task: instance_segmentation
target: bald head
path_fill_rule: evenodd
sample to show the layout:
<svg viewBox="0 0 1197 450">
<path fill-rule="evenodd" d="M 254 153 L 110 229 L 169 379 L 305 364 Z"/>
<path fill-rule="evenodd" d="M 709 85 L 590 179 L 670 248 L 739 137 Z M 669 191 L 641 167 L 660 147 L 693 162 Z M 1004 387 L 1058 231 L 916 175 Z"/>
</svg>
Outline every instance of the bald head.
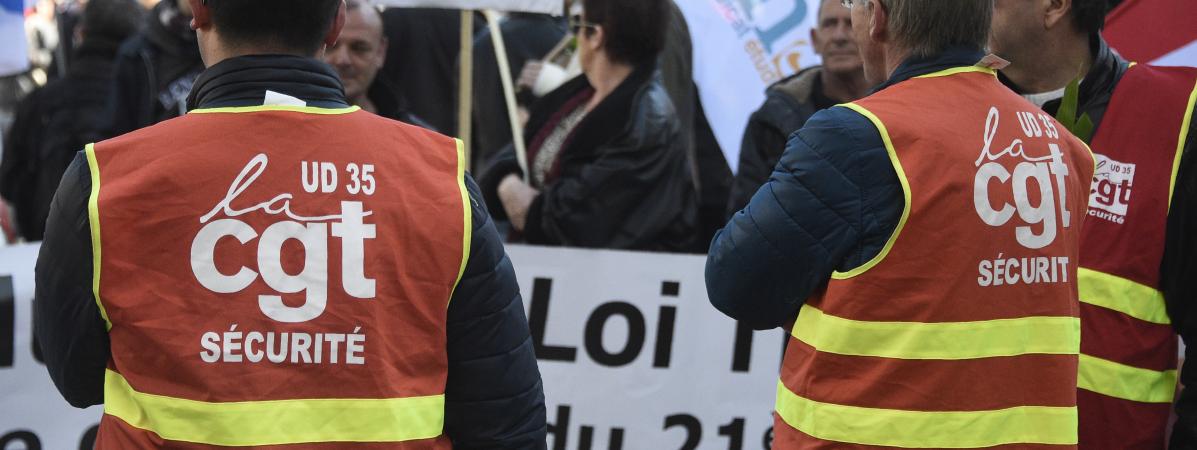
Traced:
<svg viewBox="0 0 1197 450">
<path fill-rule="evenodd" d="M 382 16 L 376 8 L 367 2 L 352 0 L 347 2 L 346 22 L 338 41 L 326 54 L 326 62 L 333 66 L 341 78 L 345 88 L 346 94 L 350 101 L 359 104 L 366 95 L 378 72 L 382 67 L 385 61 L 387 42 L 384 34 Z"/>
</svg>

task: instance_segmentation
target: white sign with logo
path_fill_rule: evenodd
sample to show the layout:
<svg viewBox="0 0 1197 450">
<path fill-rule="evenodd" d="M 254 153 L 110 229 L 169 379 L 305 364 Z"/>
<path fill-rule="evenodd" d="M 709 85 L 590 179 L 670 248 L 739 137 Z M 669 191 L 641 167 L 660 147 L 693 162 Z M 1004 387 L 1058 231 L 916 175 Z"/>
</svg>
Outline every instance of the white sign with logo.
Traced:
<svg viewBox="0 0 1197 450">
<path fill-rule="evenodd" d="M 509 246 L 528 314 L 546 392 L 550 449 L 673 449 L 750 450 L 770 448 L 773 401 L 785 334 L 780 331 L 754 332 L 723 316 L 709 305 L 705 291 L 704 258 L 700 256 Z M 20 246 L 0 249 L 0 448 L 59 449 L 89 448 L 102 408 L 78 410 L 67 405 L 52 385 L 44 366 L 35 358 L 32 336 L 33 269 L 38 247 Z"/>
<path fill-rule="evenodd" d="M 1089 215 L 1116 223 L 1122 224 L 1125 220 L 1134 182 L 1136 164 L 1130 163 L 1125 163 L 1114 160 L 1100 154 L 1095 153 L 1096 163 L 1096 169 L 1091 188 L 1091 194 L 1089 204 Z"/>
<path fill-rule="evenodd" d="M 699 88 L 707 117 L 733 171 L 737 170 L 741 140 L 749 117 L 765 100 L 764 90 L 770 85 L 804 68 L 819 64 L 820 60 L 811 47 L 810 30 L 816 24 L 820 0 L 676 0 L 688 23 L 693 44 L 693 76 Z"/>
</svg>

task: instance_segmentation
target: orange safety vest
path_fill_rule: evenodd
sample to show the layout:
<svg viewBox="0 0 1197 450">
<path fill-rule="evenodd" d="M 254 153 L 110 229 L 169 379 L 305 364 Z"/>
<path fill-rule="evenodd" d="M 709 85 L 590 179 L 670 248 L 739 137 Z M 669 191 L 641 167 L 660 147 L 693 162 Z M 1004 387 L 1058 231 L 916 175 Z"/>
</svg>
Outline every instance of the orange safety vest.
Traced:
<svg viewBox="0 0 1197 450">
<path fill-rule="evenodd" d="M 1092 184 L 1089 215 L 1083 235 L 1079 274 L 1082 327 L 1078 401 L 1080 417 L 1080 441 L 1082 449 L 1165 449 L 1166 430 L 1177 382 L 1178 339 L 1170 323 L 1159 284 L 1168 210 L 1197 95 L 1197 68 L 1162 68 L 1134 65 L 1121 78 L 1092 143 L 1099 164 Z"/>
<path fill-rule="evenodd" d="M 351 108 L 336 109 L 278 106 L 206 109 L 87 148 L 93 186 L 89 206 L 95 267 L 94 292 L 109 330 L 111 353 L 104 382 L 105 405 L 97 439 L 98 449 L 239 447 L 285 445 L 287 449 L 446 449 L 451 447 L 443 432 L 446 375 L 446 309 L 468 255 L 471 221 L 460 142 Z"/>
<path fill-rule="evenodd" d="M 857 269 L 833 275 L 826 288 L 812 296 L 802 308 L 793 327 L 783 363 L 775 414 L 774 449 L 915 448 L 1075 448 L 1077 444 L 1076 379 L 1080 334 L 1076 280 L 1081 225 L 1086 213 L 1087 187 L 1095 166 L 1088 148 L 1053 119 L 1000 84 L 992 69 L 965 66 L 904 81 L 848 106 L 868 118 L 879 130 L 904 190 L 905 206 L 899 225 L 879 255 Z"/>
</svg>

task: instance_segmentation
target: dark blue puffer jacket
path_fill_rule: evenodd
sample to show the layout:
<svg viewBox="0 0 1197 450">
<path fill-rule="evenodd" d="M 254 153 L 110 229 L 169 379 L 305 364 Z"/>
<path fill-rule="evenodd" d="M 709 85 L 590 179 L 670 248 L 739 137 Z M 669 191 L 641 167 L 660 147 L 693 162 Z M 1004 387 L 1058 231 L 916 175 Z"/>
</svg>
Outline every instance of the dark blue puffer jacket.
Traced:
<svg viewBox="0 0 1197 450">
<path fill-rule="evenodd" d="M 786 149 L 768 182 L 753 196 L 748 206 L 733 216 L 727 226 L 716 235 L 710 247 L 705 276 L 711 303 L 725 314 L 757 329 L 777 328 L 794 319 L 806 299 L 828 281 L 833 271 L 845 272 L 860 266 L 878 254 L 895 230 L 904 206 L 902 188 L 877 128 L 863 115 L 844 107 L 834 107 L 814 114 L 802 129 L 791 136 Z M 919 75 L 977 63 L 984 55 L 977 49 L 960 48 L 929 58 L 907 60 L 875 91 Z"/>
</svg>

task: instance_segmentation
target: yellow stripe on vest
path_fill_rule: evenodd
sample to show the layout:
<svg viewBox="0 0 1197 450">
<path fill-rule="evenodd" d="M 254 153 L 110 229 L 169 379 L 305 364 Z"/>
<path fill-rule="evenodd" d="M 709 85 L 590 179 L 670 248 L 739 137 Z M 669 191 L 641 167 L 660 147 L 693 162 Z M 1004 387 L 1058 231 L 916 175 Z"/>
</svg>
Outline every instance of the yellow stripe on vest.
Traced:
<svg viewBox="0 0 1197 450">
<path fill-rule="evenodd" d="M 105 323 L 106 329 L 111 330 L 112 324 L 101 299 L 100 292 L 101 262 L 101 239 L 99 205 L 98 201 L 100 192 L 101 181 L 99 165 L 95 152 L 94 144 L 87 144 L 84 151 L 89 169 L 91 185 L 88 202 L 88 213 L 93 263 L 92 289 L 93 295 L 101 316 Z"/>
<path fill-rule="evenodd" d="M 796 395 L 779 382 L 777 390 L 777 415 L 793 428 L 821 440 L 856 444 L 910 448 L 981 448 L 1009 444 L 1039 444 L 1074 445 L 1078 443 L 1077 431 L 1078 423 L 1076 407 L 1042 407 L 1028 406 L 986 411 L 948 412 L 929 412 L 868 408 L 817 402 Z"/>
<path fill-rule="evenodd" d="M 1078 280 L 1079 298 L 1081 302 L 1113 310 L 1143 321 L 1165 325 L 1170 324 L 1162 292 L 1148 286 L 1127 279 L 1080 267 L 1078 271 Z"/>
<path fill-rule="evenodd" d="M 152 432 L 167 440 L 226 446 L 250 446 L 321 442 L 396 442 L 434 438 L 442 434 L 444 415 L 444 395 L 388 399 L 313 399 L 215 403 L 174 398 L 137 392 L 131 388 L 124 377 L 108 369 L 105 379 L 105 413 L 120 418 L 134 427 Z"/>
<path fill-rule="evenodd" d="M 940 323 L 855 321 L 826 314 L 816 308 L 804 305 L 792 330 L 792 336 L 822 352 L 846 355 L 915 360 L 923 359 L 956 360 L 1036 354 L 1074 355 L 1079 353 L 1080 337 L 1080 319 L 1070 317 L 1034 317 L 985 321 Z"/>
<path fill-rule="evenodd" d="M 1171 403 L 1174 398 L 1178 375 L 1176 370 L 1158 371 L 1133 367 L 1091 356 L 1082 354 L 1079 361 L 1078 388 L 1115 398 L 1146 403 Z"/>
</svg>

